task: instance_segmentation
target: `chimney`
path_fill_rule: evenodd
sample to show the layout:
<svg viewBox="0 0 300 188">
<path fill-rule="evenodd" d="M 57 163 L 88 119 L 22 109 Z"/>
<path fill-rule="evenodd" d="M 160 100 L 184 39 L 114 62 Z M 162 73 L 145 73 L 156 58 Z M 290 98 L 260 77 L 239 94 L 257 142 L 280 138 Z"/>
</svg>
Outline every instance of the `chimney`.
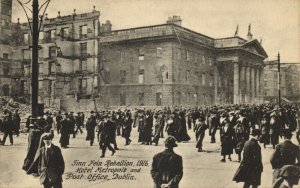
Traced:
<svg viewBox="0 0 300 188">
<path fill-rule="evenodd" d="M 247 39 L 248 41 L 252 40 L 252 36 L 253 36 L 251 32 L 251 24 L 249 24 L 248 29 Z"/>
<path fill-rule="evenodd" d="M 233 36 L 238 37 L 239 26 L 238 24 L 236 28 L 235 35 Z"/>
<path fill-rule="evenodd" d="M 102 24 L 100 31 L 101 29 L 101 32 L 110 32 L 112 28 L 112 25 L 110 21 L 108 20 L 107 19 L 105 24 Z"/>
<path fill-rule="evenodd" d="M 175 24 L 181 26 L 181 24 L 182 20 L 181 20 L 180 16 L 176 16 L 174 15 L 173 17 L 169 17 L 166 23 L 169 24 Z"/>
</svg>

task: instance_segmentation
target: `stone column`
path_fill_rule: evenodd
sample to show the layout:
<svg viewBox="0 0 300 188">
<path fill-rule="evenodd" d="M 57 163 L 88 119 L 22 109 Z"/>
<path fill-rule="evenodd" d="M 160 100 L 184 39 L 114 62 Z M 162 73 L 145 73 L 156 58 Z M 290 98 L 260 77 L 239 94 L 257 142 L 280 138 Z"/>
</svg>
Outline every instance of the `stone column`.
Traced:
<svg viewBox="0 0 300 188">
<path fill-rule="evenodd" d="M 254 67 L 251 67 L 251 103 L 255 103 L 255 71 Z"/>
<path fill-rule="evenodd" d="M 245 94 L 245 103 L 250 103 L 250 76 L 251 76 L 250 72 L 250 68 L 251 67 L 247 66 L 245 67 L 246 81 L 245 87 L 246 85 Z"/>
<path fill-rule="evenodd" d="M 264 90 L 264 86 L 263 71 L 263 67 L 260 67 L 259 70 L 259 81 L 260 85 L 259 90 L 259 102 L 262 103 L 263 103 Z"/>
<path fill-rule="evenodd" d="M 245 66 L 241 65 L 240 68 L 240 93 L 239 91 L 240 97 L 240 103 L 245 103 L 245 98 L 244 98 L 246 86 L 245 88 Z"/>
<path fill-rule="evenodd" d="M 256 89 L 255 94 L 256 103 L 257 103 L 261 102 L 259 100 L 259 94 L 260 96 L 259 92 L 260 88 L 259 90 L 260 86 L 259 77 L 260 76 L 259 71 L 259 69 L 257 68 L 254 70 L 256 71 L 255 84 Z"/>
<path fill-rule="evenodd" d="M 218 98 L 218 78 L 219 76 L 217 64 L 214 66 L 214 88 L 215 86 L 214 93 L 215 104 L 218 104 L 219 103 Z M 202 82 L 202 80 L 199 81 Z"/>
<path fill-rule="evenodd" d="M 239 94 L 240 87 L 239 86 L 239 79 L 240 81 L 239 74 L 239 64 L 236 62 L 234 62 L 234 75 L 233 86 L 234 84 L 233 88 L 234 86 L 233 90 L 234 104 L 238 104 L 240 103 Z"/>
</svg>

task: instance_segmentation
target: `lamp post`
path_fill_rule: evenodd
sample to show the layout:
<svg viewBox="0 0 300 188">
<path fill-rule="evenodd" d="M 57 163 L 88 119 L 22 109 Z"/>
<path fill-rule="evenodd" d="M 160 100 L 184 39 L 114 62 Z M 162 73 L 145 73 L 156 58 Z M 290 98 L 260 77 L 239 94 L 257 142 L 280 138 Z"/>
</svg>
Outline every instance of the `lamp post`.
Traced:
<svg viewBox="0 0 300 188">
<path fill-rule="evenodd" d="M 280 55 L 278 52 L 278 106 L 280 109 L 281 105 L 281 90 L 280 89 L 281 85 L 281 81 L 280 68 Z"/>
<path fill-rule="evenodd" d="M 45 0 L 45 1 L 40 7 L 39 5 L 39 1 L 37 0 L 29 0 L 26 2 L 22 3 L 21 0 L 17 0 L 18 2 L 22 7 L 26 15 L 29 26 L 31 32 L 32 40 L 32 46 L 29 47 L 32 49 L 32 62 L 31 67 L 32 71 L 31 80 L 31 89 L 32 87 L 31 96 L 31 117 L 32 115 L 31 123 L 34 123 L 38 115 L 38 86 L 39 66 L 38 62 L 39 48 L 38 41 L 39 43 L 39 33 L 42 25 L 43 17 L 48 6 L 50 2 L 50 0 Z M 33 13 L 32 14 L 32 24 L 31 22 L 28 14 L 28 10 Z M 26 6 L 32 1 L 32 10 Z M 39 21 L 39 14 L 41 10 L 42 12 L 43 12 Z M 42 11 L 42 9 L 45 5 L 45 9 Z"/>
</svg>

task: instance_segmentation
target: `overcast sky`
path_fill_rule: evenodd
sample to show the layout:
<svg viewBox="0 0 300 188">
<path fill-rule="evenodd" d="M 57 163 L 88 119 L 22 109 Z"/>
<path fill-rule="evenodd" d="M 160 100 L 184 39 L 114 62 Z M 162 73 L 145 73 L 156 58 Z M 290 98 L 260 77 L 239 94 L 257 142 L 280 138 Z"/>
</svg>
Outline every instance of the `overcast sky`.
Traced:
<svg viewBox="0 0 300 188">
<path fill-rule="evenodd" d="M 94 4 L 101 13 L 100 21 L 103 22 L 110 20 L 114 29 L 120 29 L 166 23 L 168 17 L 174 15 L 182 16 L 182 26 L 214 38 L 229 37 L 233 36 L 238 23 L 239 25 L 239 36 L 245 38 L 246 36 L 249 23 L 251 23 L 253 37 L 258 39 L 262 38 L 263 42 L 263 46 L 268 54 L 270 60 L 276 59 L 278 51 L 280 51 L 282 62 L 300 62 L 300 0 L 51 0 L 47 12 L 49 18 L 57 16 L 57 11 L 61 11 L 61 15 L 67 15 L 72 13 L 73 9 L 77 9 L 77 13 L 82 13 L 92 11 Z M 18 0 L 14 0 L 13 11 L 13 20 L 15 23 L 18 17 L 24 22 L 26 21 L 24 13 L 17 1 Z M 24 2 L 29 0 L 20 0 Z M 39 0 L 41 3 L 45 0 Z"/>
</svg>

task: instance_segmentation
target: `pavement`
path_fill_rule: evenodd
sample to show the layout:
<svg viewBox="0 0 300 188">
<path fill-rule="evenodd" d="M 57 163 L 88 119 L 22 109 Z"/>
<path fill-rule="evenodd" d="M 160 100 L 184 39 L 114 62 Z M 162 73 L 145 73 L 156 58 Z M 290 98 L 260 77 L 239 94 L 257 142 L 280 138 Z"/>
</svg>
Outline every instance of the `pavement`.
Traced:
<svg viewBox="0 0 300 188">
<path fill-rule="evenodd" d="M 126 147 L 124 138 L 118 136 L 117 141 L 119 149 L 113 157 L 108 149 L 105 158 L 100 158 L 101 153 L 96 139 L 94 146 L 89 146 L 89 142 L 85 141 L 86 131 L 82 134 L 79 133 L 76 138 L 70 138 L 70 147 L 66 149 L 62 149 L 62 153 L 65 161 L 65 172 L 63 176 L 63 187 L 69 188 L 74 187 L 79 188 L 96 187 L 115 188 L 113 187 L 124 188 L 147 188 L 153 187 L 152 179 L 150 174 L 152 158 L 156 153 L 164 150 L 163 139 L 160 139 L 158 146 L 142 145 L 137 142 L 138 135 L 136 127 L 132 132 L 132 143 Z M 203 152 L 197 152 L 196 146 L 195 135 L 191 130 L 187 131 L 192 139 L 187 143 L 179 143 L 177 148 L 175 148 L 175 152 L 183 157 L 183 177 L 180 183 L 180 188 L 228 188 L 243 187 L 243 183 L 238 183 L 231 181 L 239 165 L 236 154 L 232 154 L 232 161 L 227 160 L 225 164 L 221 162 L 219 135 L 217 138 L 217 143 L 211 144 L 210 139 L 207 132 L 204 139 Z M 0 146 L 0 188 L 29 188 L 42 187 L 39 182 L 39 178 L 31 175 L 27 175 L 22 169 L 23 162 L 27 151 L 27 135 L 22 134 L 18 137 L 13 136 L 15 144 L 12 146 L 8 145 L 10 140 L 6 141 L 7 146 Z M 265 150 L 262 146 L 262 158 L 264 169 L 262 175 L 260 187 L 265 188 L 271 187 L 272 177 L 272 169 L 269 160 L 273 150 L 269 144 Z M 110 169 L 126 167 L 126 172 L 118 172 L 114 176 L 112 172 L 108 173 L 98 171 L 98 173 L 90 173 L 89 169 L 94 172 L 99 167 L 106 168 L 106 164 L 109 159 L 111 163 Z M 60 135 L 55 135 L 53 143 L 59 146 L 58 142 Z M 118 167 L 115 162 L 123 162 L 122 167 Z M 92 160 L 94 164 L 89 166 Z M 88 171 L 83 173 L 83 169 Z M 82 173 L 84 177 L 80 177 Z"/>
</svg>

